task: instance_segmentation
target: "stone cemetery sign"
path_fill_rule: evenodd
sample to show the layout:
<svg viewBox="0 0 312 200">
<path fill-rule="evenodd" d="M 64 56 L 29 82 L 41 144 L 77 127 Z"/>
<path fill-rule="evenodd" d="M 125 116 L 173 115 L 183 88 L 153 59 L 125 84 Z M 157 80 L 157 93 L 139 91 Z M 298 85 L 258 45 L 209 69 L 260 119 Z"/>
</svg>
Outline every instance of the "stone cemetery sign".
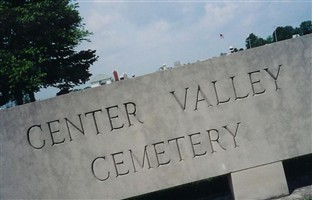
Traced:
<svg viewBox="0 0 312 200">
<path fill-rule="evenodd" d="M 294 39 L 188 65 L 110 84 L 102 87 L 84 90 L 66 95 L 5 110 L 0 111 L 1 161 L 1 199 L 46 199 L 50 198 L 65 199 L 122 199 L 224 174 L 235 174 L 245 170 L 312 153 L 311 122 L 311 49 L 312 35 Z"/>
</svg>

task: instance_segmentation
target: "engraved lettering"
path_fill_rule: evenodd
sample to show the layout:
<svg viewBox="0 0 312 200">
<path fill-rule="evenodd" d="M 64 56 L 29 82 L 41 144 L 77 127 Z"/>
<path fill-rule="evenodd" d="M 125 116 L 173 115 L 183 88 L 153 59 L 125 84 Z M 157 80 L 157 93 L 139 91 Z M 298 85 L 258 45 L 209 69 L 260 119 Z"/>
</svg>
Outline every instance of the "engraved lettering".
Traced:
<svg viewBox="0 0 312 200">
<path fill-rule="evenodd" d="M 78 115 L 80 123 L 80 128 L 77 126 L 71 121 L 67 118 L 64 118 L 66 123 L 66 125 L 68 132 L 70 140 L 71 141 L 73 140 L 71 134 L 69 126 L 70 123 L 71 125 L 71 126 L 75 127 L 75 129 L 82 133 L 82 135 L 86 134 L 84 132 L 84 130 L 81 118 L 81 114 Z"/>
<path fill-rule="evenodd" d="M 56 133 L 59 133 L 60 131 L 59 129 L 55 130 L 52 130 L 51 124 L 55 123 L 59 124 L 61 122 L 58 120 L 55 120 L 47 122 L 50 134 L 52 141 L 52 146 L 56 144 L 61 144 L 65 142 L 65 138 L 62 139 L 64 140 L 59 141 L 55 141 L 54 136 L 52 136 Z"/>
<path fill-rule="evenodd" d="M 221 104 L 222 103 L 226 103 L 230 101 L 230 96 L 228 99 L 224 100 L 220 100 L 218 94 L 216 86 L 216 82 L 218 81 L 213 81 L 213 83 L 212 81 L 213 85 L 216 97 L 217 101 L 217 105 Z"/>
<path fill-rule="evenodd" d="M 186 104 L 187 94 L 187 90 L 190 88 L 185 88 L 185 89 L 184 104 L 183 102 L 183 105 L 179 99 L 178 99 L 174 93 L 176 92 L 174 91 L 169 92 L 174 96 L 175 99 L 178 103 L 183 111 L 186 109 Z"/>
<path fill-rule="evenodd" d="M 200 135 L 200 132 L 196 132 L 198 133 L 195 133 L 188 135 L 190 139 L 192 150 L 193 154 L 193 158 L 197 157 L 198 156 L 202 156 L 206 154 L 208 152 L 206 151 L 205 151 L 201 153 L 197 153 L 195 150 L 195 146 L 202 144 L 200 143 L 202 142 L 198 142 L 194 143 L 193 138 L 193 136 L 197 136 Z"/>
<path fill-rule="evenodd" d="M 177 149 L 179 155 L 179 159 L 181 159 L 178 161 L 182 161 L 183 160 L 180 149 L 179 142 L 178 143 L 179 139 L 184 139 L 184 136 L 180 136 L 182 137 L 175 138 L 168 140 L 168 143 L 172 142 L 170 141 L 175 141 Z"/>
<path fill-rule="evenodd" d="M 207 144 L 211 146 L 211 154 L 215 153 L 217 148 L 220 150 L 226 150 L 223 145 L 223 139 L 226 139 L 226 143 L 232 139 L 228 139 L 230 134 L 233 138 L 234 148 L 240 147 L 239 146 L 236 138 L 240 129 L 241 122 L 236 122 L 238 123 L 221 126 L 221 129 L 211 129 L 207 130 L 207 136 L 202 136 L 201 132 L 197 132 L 188 135 L 191 147 L 192 150 L 183 148 L 182 144 L 186 136 L 181 136 L 169 139 L 169 140 L 157 142 L 149 145 L 144 145 L 143 157 L 141 153 L 139 158 L 132 149 L 128 149 L 129 154 L 121 151 L 110 154 L 112 157 L 112 163 L 114 166 L 113 170 L 116 174 L 116 176 L 110 176 L 112 171 L 108 168 L 105 156 L 95 158 L 92 163 L 91 166 L 92 173 L 95 178 L 101 181 L 105 181 L 111 178 L 117 178 L 133 173 L 135 174 L 146 169 L 157 168 L 164 165 L 169 165 L 173 162 L 176 164 L 188 159 L 187 157 L 183 155 L 182 151 L 187 150 L 192 151 L 193 159 L 202 156 L 209 154 L 209 150 L 205 149 Z M 149 148 L 154 148 L 155 156 L 156 158 L 152 160 L 158 162 L 153 167 L 151 164 Z M 171 160 L 170 153 L 174 153 L 172 147 L 177 148 L 175 150 L 178 154 L 178 159 Z M 203 143 L 202 138 L 208 136 L 209 142 L 205 141 Z M 224 137 L 220 138 L 222 132 Z M 132 166 L 127 166 L 131 164 L 128 162 L 132 162 Z"/>
<path fill-rule="evenodd" d="M 129 149 L 129 151 L 133 167 L 134 173 L 136 173 L 137 172 L 134 161 L 134 160 L 138 161 L 136 162 L 142 165 L 140 165 L 143 170 L 145 162 L 145 158 L 146 158 L 148 165 L 148 169 L 152 168 L 150 162 L 148 155 L 147 149 L 147 145 L 146 144 L 144 148 L 143 159 L 142 164 L 140 163 L 138 158 L 134 155 L 131 149 Z"/>
<path fill-rule="evenodd" d="M 195 106 L 195 109 L 193 110 L 197 110 L 198 106 L 197 108 L 198 104 L 198 102 L 202 101 L 206 101 L 206 102 L 208 105 L 208 107 L 212 106 L 212 105 L 208 100 L 205 95 L 200 88 L 200 85 L 198 85 L 197 94 Z M 203 98 L 201 99 L 199 99 L 199 92 L 201 94 Z"/>
<path fill-rule="evenodd" d="M 133 115 L 136 120 L 142 124 L 144 123 L 140 120 L 138 118 L 136 115 L 136 104 L 132 102 L 127 102 L 129 103 L 124 103 L 125 108 L 126 112 L 129 125 L 129 127 L 133 125 L 130 120 L 130 115 Z M 133 111 L 131 112 L 129 112 L 128 107 L 130 105 L 132 105 L 133 109 Z"/>
<path fill-rule="evenodd" d="M 249 75 L 251 85 L 253 93 L 253 96 L 265 93 L 266 90 L 264 89 L 261 91 L 256 92 L 258 91 L 256 91 L 254 86 L 257 82 L 258 83 L 260 84 L 260 80 L 253 81 L 255 80 L 252 79 L 252 75 L 258 73 L 260 73 L 260 70 L 255 70 L 257 71 L 250 72 L 248 73 Z"/>
<path fill-rule="evenodd" d="M 164 149 L 160 150 L 156 148 L 159 146 L 161 146 L 165 143 L 163 142 L 164 141 L 152 144 L 154 148 L 155 153 L 157 162 L 157 167 L 161 166 L 162 165 L 166 165 L 170 163 L 170 159 L 167 161 L 161 162 L 160 158 L 159 157 L 160 155 L 164 155 L 165 154 L 165 150 Z"/>
<path fill-rule="evenodd" d="M 110 124 L 111 128 L 111 132 L 112 131 L 116 129 L 120 129 L 124 127 L 124 124 L 123 124 L 119 126 L 115 127 L 113 123 L 113 119 L 117 119 L 118 117 L 118 115 L 111 116 L 110 111 L 112 109 L 117 108 L 118 110 L 118 105 L 114 105 L 116 106 L 113 106 L 106 108 Z"/>
<path fill-rule="evenodd" d="M 232 135 L 234 143 L 234 148 L 239 147 L 239 145 L 237 145 L 237 143 L 235 139 L 237 135 L 239 127 L 239 126 L 241 122 L 238 122 L 236 126 L 236 129 L 234 134 L 227 126 L 221 126 L 224 128 Z"/>
<path fill-rule="evenodd" d="M 209 140 L 211 147 L 211 154 L 215 152 L 216 152 L 213 147 L 213 146 L 212 142 L 216 142 L 223 150 L 227 150 L 223 147 L 222 146 L 219 141 L 219 131 L 216 129 L 209 129 L 211 130 L 207 130 Z M 213 132 L 215 132 L 217 136 L 216 135 L 216 139 L 212 139 L 211 134 Z"/>
<path fill-rule="evenodd" d="M 276 76 L 272 75 L 274 74 L 267 69 L 269 68 L 263 69 L 274 79 L 276 88 L 275 90 L 276 90 L 280 89 L 277 84 L 277 80 L 279 75 L 280 69 L 282 65 L 281 63 L 278 68 L 278 70 Z"/>
<path fill-rule="evenodd" d="M 103 112 L 101 111 L 103 110 L 100 109 L 96 110 L 85 113 L 85 117 L 86 116 L 90 114 L 92 114 L 93 119 L 96 131 L 97 136 L 99 133 L 100 135 L 99 127 L 98 129 L 97 121 L 95 115 L 96 112 Z"/>
<path fill-rule="evenodd" d="M 42 130 L 41 125 L 34 125 L 30 127 L 27 131 L 27 139 L 30 146 L 36 149 L 42 149 L 45 145 L 45 140 L 43 139 L 41 144 L 35 145 L 32 143 L 30 137 L 31 139 L 30 134 L 32 129 L 36 128 L 36 127 L 40 129 L 40 134 L 42 134 Z"/>
<path fill-rule="evenodd" d="M 118 162 L 116 161 L 115 157 L 120 155 L 124 155 L 123 154 L 122 150 L 121 152 L 119 152 L 111 154 L 111 156 L 112 156 L 115 169 L 116 173 L 116 177 L 125 175 L 129 174 L 129 170 L 125 171 L 126 172 L 121 172 L 119 168 L 118 169 L 118 165 L 124 165 L 124 161 L 122 160 Z"/>
<path fill-rule="evenodd" d="M 100 178 L 97 174 L 96 176 L 95 169 L 95 164 L 97 160 L 99 162 L 100 160 L 98 159 L 103 159 L 101 160 L 105 161 L 105 157 L 104 156 L 102 157 L 98 157 L 93 160 L 91 166 L 92 173 L 95 178 L 101 181 L 105 181 L 109 179 L 110 175 L 110 173 L 108 170 L 107 175 L 105 178 Z"/>
<path fill-rule="evenodd" d="M 234 82 L 234 80 L 235 76 L 234 76 L 230 77 L 230 78 L 232 82 L 233 89 L 235 97 L 235 100 L 238 100 L 246 98 L 250 95 L 249 94 L 248 92 L 245 96 L 238 96 L 237 93 L 236 88 Z"/>
</svg>

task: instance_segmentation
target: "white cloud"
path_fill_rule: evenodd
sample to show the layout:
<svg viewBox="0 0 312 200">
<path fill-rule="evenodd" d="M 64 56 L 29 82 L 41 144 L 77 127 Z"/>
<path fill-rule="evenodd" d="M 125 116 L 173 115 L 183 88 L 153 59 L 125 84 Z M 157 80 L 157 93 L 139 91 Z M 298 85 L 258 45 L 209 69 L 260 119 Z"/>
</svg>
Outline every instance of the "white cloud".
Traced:
<svg viewBox="0 0 312 200">
<path fill-rule="evenodd" d="M 209 23 L 213 23 L 213 25 L 217 27 L 222 25 L 231 21 L 237 16 L 238 12 L 237 13 L 238 4 L 228 3 L 227 4 L 221 3 L 206 3 L 205 6 L 205 15 L 203 19 L 204 22 Z"/>
<path fill-rule="evenodd" d="M 155 71 L 163 63 L 170 65 L 176 60 L 180 60 L 184 62 L 193 62 L 199 59 L 207 59 L 210 57 L 218 55 L 222 52 L 226 52 L 229 45 L 240 47 L 244 47 L 245 39 L 251 32 L 264 38 L 272 33 L 275 25 L 285 25 L 284 22 L 297 22 L 297 26 L 305 19 L 311 18 L 311 4 L 307 3 L 294 3 L 290 4 L 282 3 L 258 2 L 246 2 L 242 3 L 234 2 L 220 2 L 192 3 L 188 2 L 180 3 L 150 3 L 146 2 L 142 3 L 129 3 L 123 2 L 115 3 L 111 2 L 99 3 L 92 2 L 80 4 L 81 13 L 85 20 L 86 28 L 95 34 L 91 37 L 92 43 L 85 45 L 91 48 L 96 49 L 100 57 L 99 60 L 92 69 L 92 73 L 105 73 L 109 74 L 116 66 L 122 70 L 130 73 L 143 74 Z M 219 33 L 225 34 L 225 39 L 220 42 Z"/>
<path fill-rule="evenodd" d="M 83 43 L 78 49 L 96 49 L 100 59 L 91 67 L 91 73 L 96 74 L 102 73 L 110 75 L 115 68 L 121 73 L 126 72 L 138 75 L 154 72 L 164 63 L 172 66 L 174 61 L 179 60 L 184 63 L 193 62 L 200 59 L 207 59 L 218 55 L 222 52 L 228 52 L 228 46 L 244 47 L 246 39 L 251 32 L 259 36 L 265 38 L 273 32 L 273 26 L 281 26 L 290 25 L 294 27 L 299 25 L 303 20 L 311 20 L 311 2 L 263 2 L 259 1 L 233 2 L 176 2 L 152 2 L 137 3 L 123 2 L 77 1 L 80 5 L 79 11 L 84 20 L 85 28 L 94 33 L 90 38 L 92 43 Z M 219 33 L 224 33 L 225 39 L 220 40 Z"/>
<path fill-rule="evenodd" d="M 117 20 L 119 17 L 119 15 L 113 14 L 108 15 L 104 15 L 100 13 L 96 12 L 93 13 L 87 17 L 85 21 L 86 21 L 87 27 L 94 32 L 103 30 L 104 29 L 109 28 L 109 26 L 113 24 L 114 21 L 118 21 Z"/>
</svg>

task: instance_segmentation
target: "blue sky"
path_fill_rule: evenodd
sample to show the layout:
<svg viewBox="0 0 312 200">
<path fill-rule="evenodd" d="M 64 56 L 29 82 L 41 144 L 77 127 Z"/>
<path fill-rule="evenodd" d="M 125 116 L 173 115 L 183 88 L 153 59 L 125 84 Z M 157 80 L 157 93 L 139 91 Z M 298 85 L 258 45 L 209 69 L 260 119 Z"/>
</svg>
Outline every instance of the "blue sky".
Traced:
<svg viewBox="0 0 312 200">
<path fill-rule="evenodd" d="M 83 18 L 85 28 L 94 34 L 90 36 L 91 42 L 83 42 L 77 49 L 92 49 L 97 50 L 98 60 L 89 70 L 93 75 L 102 74 L 112 75 L 112 71 L 116 69 L 120 75 L 124 72 L 138 76 L 154 72 L 164 64 L 171 67 L 176 60 L 182 63 L 190 63 L 219 56 L 222 51 L 228 53 L 228 47 L 233 46 L 239 48 L 245 48 L 245 40 L 251 32 L 264 38 L 272 34 L 276 26 L 283 26 L 290 25 L 297 28 L 302 21 L 311 20 L 312 6 L 311 1 L 203 1 L 107 1 L 77 0 L 80 14 Z M 224 34 L 224 39 L 220 39 L 219 33 Z M 42 99 L 45 94 L 36 96 Z"/>
</svg>

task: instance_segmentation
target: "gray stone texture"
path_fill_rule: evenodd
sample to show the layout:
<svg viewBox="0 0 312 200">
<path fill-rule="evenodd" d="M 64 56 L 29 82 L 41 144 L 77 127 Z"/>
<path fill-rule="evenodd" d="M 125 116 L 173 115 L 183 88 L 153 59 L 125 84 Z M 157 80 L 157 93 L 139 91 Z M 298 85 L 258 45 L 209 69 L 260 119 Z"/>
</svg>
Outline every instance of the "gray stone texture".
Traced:
<svg viewBox="0 0 312 200">
<path fill-rule="evenodd" d="M 232 189 L 233 189 L 234 197 L 237 200 L 264 199 L 268 199 L 276 197 L 285 196 L 289 194 L 286 178 L 284 172 L 283 166 L 281 162 L 274 163 L 245 170 L 237 172 L 231 173 Z"/>
<path fill-rule="evenodd" d="M 289 196 L 282 197 L 278 198 L 274 198 L 274 200 L 300 200 L 304 199 L 308 200 L 310 198 L 311 200 L 312 196 L 312 185 L 308 186 L 307 186 L 295 189 Z"/>
<path fill-rule="evenodd" d="M 1 173 L 0 188 L 0 199 L 119 199 L 138 195 L 220 175 L 239 171 L 298 156 L 312 153 L 311 136 L 311 50 L 312 35 L 280 42 L 180 67 L 114 83 L 96 88 L 80 91 L 54 98 L 0 111 Z"/>
</svg>

